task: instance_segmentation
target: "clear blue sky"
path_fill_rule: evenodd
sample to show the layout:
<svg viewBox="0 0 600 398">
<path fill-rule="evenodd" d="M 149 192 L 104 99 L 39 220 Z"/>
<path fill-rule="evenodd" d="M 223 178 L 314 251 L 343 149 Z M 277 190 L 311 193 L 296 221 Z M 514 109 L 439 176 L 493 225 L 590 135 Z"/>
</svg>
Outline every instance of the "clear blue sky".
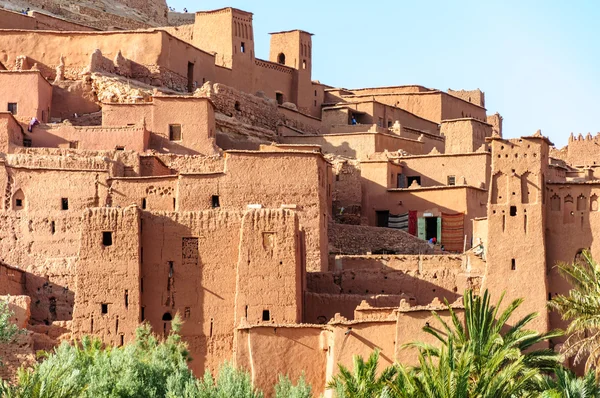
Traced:
<svg viewBox="0 0 600 398">
<path fill-rule="evenodd" d="M 486 93 L 486 106 L 489 114 L 499 111 L 504 118 L 504 137 L 513 137 L 532 134 L 539 128 L 559 147 L 565 145 L 570 132 L 596 134 L 600 129 L 600 99 L 600 2 L 592 0 L 583 1 L 527 0 L 481 1 L 441 0 L 437 1 L 411 0 L 360 1 L 312 0 L 286 2 L 271 0 L 166 0 L 180 12 L 185 7 L 191 12 L 230 6 L 253 12 L 256 54 L 260 58 L 268 58 L 269 32 L 301 28 L 313 33 L 313 78 L 329 85 L 350 88 L 413 84 L 442 89 L 480 89 Z"/>
</svg>

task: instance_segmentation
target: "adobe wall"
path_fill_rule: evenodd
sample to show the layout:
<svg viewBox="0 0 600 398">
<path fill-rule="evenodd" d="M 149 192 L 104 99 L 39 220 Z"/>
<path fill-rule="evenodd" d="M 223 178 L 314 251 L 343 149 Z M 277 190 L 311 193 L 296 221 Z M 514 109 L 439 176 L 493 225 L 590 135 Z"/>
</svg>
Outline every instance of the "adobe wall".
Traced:
<svg viewBox="0 0 600 398">
<path fill-rule="evenodd" d="M 438 136 L 440 131 L 438 123 L 425 119 L 400 108 L 392 106 L 381 104 L 377 102 L 373 102 L 372 109 L 372 114 L 373 118 L 372 123 L 378 123 L 382 121 L 381 127 L 390 127 L 397 121 L 403 126 L 405 126 L 425 131 Z M 356 109 L 360 111 L 368 111 L 368 108 L 364 108 L 362 104 L 356 104 Z"/>
<path fill-rule="evenodd" d="M 268 98 L 275 99 L 278 92 L 283 95 L 283 102 L 295 102 L 294 93 L 294 87 L 296 71 L 289 67 L 264 60 L 259 59 L 255 59 L 254 64 L 253 77 L 254 81 L 253 83 L 255 91 L 262 91 Z"/>
<path fill-rule="evenodd" d="M 426 306 L 404 307 L 401 305 L 397 315 L 395 342 L 395 360 L 400 363 L 406 366 L 419 366 L 417 349 L 402 348 L 405 344 L 417 341 L 438 346 L 439 342 L 435 337 L 428 333 L 423 333 L 422 328 L 429 325 L 435 329 L 439 329 L 443 326 L 434 316 L 431 311 L 435 311 L 440 318 L 448 324 L 452 323 L 451 316 L 445 305 L 437 300 Z M 460 321 L 464 323 L 464 308 L 460 302 L 451 304 L 455 313 Z"/>
<path fill-rule="evenodd" d="M 138 152 L 145 152 L 148 147 L 149 139 L 149 133 L 141 124 L 136 126 L 114 127 L 90 126 L 74 126 L 67 124 L 44 124 L 35 126 L 32 133 L 26 134 L 32 143 L 32 147 L 67 148 L 74 147 L 78 149 L 91 150 L 113 150 L 117 148 L 121 148 Z"/>
<path fill-rule="evenodd" d="M 487 117 L 487 123 L 491 125 L 492 125 L 492 134 L 496 134 L 502 137 L 502 130 L 503 118 L 497 111 L 495 114 L 489 115 Z"/>
<path fill-rule="evenodd" d="M 442 93 L 438 91 L 425 92 L 391 93 L 367 95 L 359 94 L 348 96 L 344 96 L 343 99 L 349 102 L 361 102 L 368 98 L 387 105 L 397 107 L 423 118 L 440 124 L 442 117 Z"/>
<path fill-rule="evenodd" d="M 464 224 L 464 232 L 467 236 L 466 240 L 467 248 L 471 247 L 472 235 L 472 224 L 470 220 L 474 218 L 485 216 L 488 191 L 470 186 L 464 185 L 442 187 L 403 189 L 384 189 L 370 183 L 363 196 L 363 216 L 371 226 L 376 224 L 376 210 L 388 211 L 392 214 L 403 214 L 409 211 L 417 211 L 418 217 L 422 217 L 424 213 L 430 213 L 436 217 L 441 217 L 442 213 L 465 213 Z M 363 166 L 363 176 L 365 176 L 365 170 Z"/>
<path fill-rule="evenodd" d="M 600 142 L 600 134 L 592 136 L 589 132 L 585 137 L 581 134 L 574 136 L 572 132 L 568 140 L 567 151 L 567 156 L 565 160 L 570 164 L 576 166 L 592 166 L 600 163 L 598 159 L 600 152 L 598 143 Z"/>
<path fill-rule="evenodd" d="M 370 155 L 386 150 L 391 152 L 400 151 L 405 151 L 412 154 L 423 154 L 423 142 L 388 134 L 365 132 L 359 133 L 337 134 L 328 134 L 320 136 L 288 136 L 280 138 L 282 142 L 288 144 L 308 144 L 321 145 L 323 152 L 356 159 L 368 159 Z"/>
<path fill-rule="evenodd" d="M 140 216 L 138 207 L 133 206 L 122 209 L 110 208 L 90 208 L 83 212 L 81 240 L 76 271 L 76 292 L 73 312 L 72 335 L 77 338 L 94 333 L 106 343 L 118 346 L 131 341 L 141 320 L 141 285 Z M 107 234 L 110 238 L 107 242 Z"/>
<path fill-rule="evenodd" d="M 0 377 L 4 380 L 14 380 L 17 374 L 19 368 L 33 365 L 36 361 L 36 353 L 32 333 L 24 330 L 22 334 L 18 334 L 13 341 L 6 343 L 0 344 L 0 358 L 2 358 L 2 366 L 0 368 Z M 10 295 L 8 296 L 0 296 L 0 300 L 8 302 L 8 309 L 14 313 L 9 321 L 21 328 L 26 328 L 30 316 L 31 298 L 25 295 Z"/>
<path fill-rule="evenodd" d="M 45 164 L 54 168 L 44 168 L 43 162 L 36 161 L 25 155 L 8 155 L 6 165 L 1 169 L 0 180 L 4 193 L 2 221 L 0 231 L 0 251 L 2 255 L 1 261 L 27 272 L 24 294 L 37 298 L 31 310 L 32 323 L 50 325 L 56 321 L 69 321 L 72 317 L 75 286 L 75 260 L 78 255 L 82 210 L 91 206 L 104 205 L 107 194 L 106 185 L 103 181 L 107 174 L 107 170 L 102 170 L 69 168 L 69 162 L 62 163 L 49 161 Z M 22 210 L 16 207 L 15 198 L 22 198 Z M 63 198 L 68 201 L 68 210 L 62 210 Z M 70 167 L 78 167 L 76 158 L 71 161 Z"/>
<path fill-rule="evenodd" d="M 414 304 L 426 304 L 432 301 L 435 297 L 446 298 L 451 302 L 457 299 L 465 289 L 480 285 L 481 281 L 481 275 L 471 275 L 462 269 L 462 257 L 456 257 L 451 259 L 443 258 L 411 258 L 411 256 L 389 256 L 385 258 L 370 256 L 362 256 L 362 258 L 354 257 L 349 261 L 354 268 L 337 270 L 332 272 L 307 274 L 307 292 L 316 294 L 339 295 L 355 296 L 358 303 L 363 299 L 367 298 L 371 300 L 378 296 L 390 295 L 399 297 L 404 295 Z M 349 313 L 343 304 L 347 297 L 330 297 L 329 306 L 311 306 L 307 313 L 318 312 L 323 312 L 328 321 L 337 312 L 350 319 L 354 317 L 353 310 Z M 348 261 L 343 256 L 336 256 L 336 266 Z M 409 267 L 414 264 L 403 264 L 404 261 L 417 264 L 418 268 L 413 269 Z M 375 307 L 381 307 L 380 303 L 375 302 L 370 304 Z M 319 319 L 308 318 L 304 321 L 315 322 Z M 395 268 L 389 267 L 391 262 Z M 338 305 L 338 299 L 342 305 Z"/>
<path fill-rule="evenodd" d="M 478 150 L 482 147 L 487 149 L 486 138 L 491 137 L 493 130 L 493 126 L 475 119 L 465 119 L 443 120 L 441 126 L 441 134 L 446 137 L 445 146 L 445 153 L 463 153 L 474 152 Z"/>
<path fill-rule="evenodd" d="M 141 284 L 142 320 L 147 320 L 158 333 L 167 333 L 171 330 L 169 318 L 178 313 L 184 322 L 181 334 L 187 343 L 194 361 L 189 364 L 198 376 L 208 369 L 215 371 L 223 361 L 231 358 L 233 347 L 233 333 L 235 322 L 236 271 L 240 255 L 240 231 L 243 213 L 238 211 L 214 210 L 197 212 L 181 211 L 176 213 L 151 210 L 142 213 L 141 228 L 141 259 L 142 263 Z M 246 262 L 249 256 L 242 256 Z"/>
<path fill-rule="evenodd" d="M 408 177 L 421 176 L 421 187 L 443 186 L 448 185 L 448 176 L 455 176 L 455 185 L 467 184 L 476 187 L 487 188 L 489 185 L 491 166 L 491 155 L 486 152 L 470 153 L 445 154 L 418 156 L 406 156 L 394 158 L 402 167 L 402 173 L 404 178 Z"/>
<path fill-rule="evenodd" d="M 360 225 L 353 225 L 331 224 L 329 227 L 330 231 L 329 238 L 329 253 L 334 254 L 344 254 L 361 255 L 376 252 L 381 252 L 411 254 L 431 253 L 432 249 L 423 241 L 403 231 L 387 228 L 383 228 Z"/>
<path fill-rule="evenodd" d="M 15 296 L 19 296 L 24 294 L 25 288 L 25 276 L 24 272 L 16 268 L 10 267 L 5 264 L 0 264 L 0 294 L 4 295 Z"/>
<path fill-rule="evenodd" d="M 331 201 L 331 173 L 328 165 L 320 154 L 296 152 L 239 152 L 229 151 L 226 156 L 226 174 L 221 177 L 217 176 L 187 175 L 181 177 L 179 189 L 179 209 L 202 210 L 210 207 L 212 195 L 219 195 L 221 208 L 243 209 L 249 204 L 260 204 L 264 207 L 278 208 L 284 205 L 298 205 L 300 225 L 306 232 L 307 270 L 318 270 L 326 268 L 327 246 L 327 225 L 330 217 Z M 248 179 L 248 170 L 252 170 L 252 179 Z M 299 174 L 292 171 L 301 169 L 303 173 Z"/>
<path fill-rule="evenodd" d="M 76 123 L 75 113 L 79 116 L 92 113 L 100 112 L 101 108 L 97 96 L 97 90 L 94 89 L 93 81 L 82 80 L 72 81 L 63 80 L 58 82 L 53 82 L 52 102 L 50 118 L 61 120 L 68 119 Z"/>
<path fill-rule="evenodd" d="M 215 372 L 223 361 L 232 359 L 234 344 L 234 327 L 243 318 L 243 322 L 253 324 L 276 324 L 280 322 L 294 323 L 299 321 L 302 309 L 301 298 L 302 277 L 298 240 L 298 227 L 294 213 L 287 210 L 254 210 L 242 211 L 211 210 L 199 212 L 143 212 L 141 237 L 142 271 L 141 275 L 143 316 L 159 333 L 170 331 L 170 318 L 178 312 L 184 321 L 181 334 L 189 345 L 193 361 L 190 366 L 200 376 L 207 368 Z M 264 281 L 265 275 L 271 275 L 278 280 Z M 269 320 L 263 320 L 264 310 L 268 311 Z"/>
<path fill-rule="evenodd" d="M 148 208 L 154 210 L 200 211 L 212 208 L 212 198 L 215 194 L 219 199 L 219 208 L 226 210 L 243 210 L 250 204 L 258 204 L 268 208 L 279 208 L 283 205 L 297 205 L 301 228 L 306 232 L 307 269 L 316 270 L 327 269 L 327 225 L 330 216 L 331 202 L 330 187 L 331 183 L 331 173 L 328 165 L 321 155 L 313 152 L 254 152 L 230 151 L 225 154 L 226 164 L 219 162 L 204 171 L 199 170 L 191 174 L 184 173 L 179 176 L 158 178 L 118 179 L 112 181 L 113 205 L 127 206 L 133 202 L 140 204 L 145 197 Z M 305 171 L 301 174 L 293 173 L 295 178 L 289 179 L 293 170 L 301 169 Z M 248 170 L 252 170 L 252 179 L 248 178 Z"/>
<path fill-rule="evenodd" d="M 377 255 L 364 255 L 360 256 L 335 256 L 336 271 L 307 274 L 307 282 L 305 322 L 324 323 L 333 318 L 337 312 L 348 319 L 361 320 L 365 315 L 362 310 L 357 313 L 359 304 L 364 301 L 371 307 L 378 311 L 388 307 L 396 307 L 401 300 L 406 300 L 414 305 L 428 304 L 437 297 L 442 300 L 445 298 L 452 302 L 459 298 L 466 289 L 474 289 L 478 291 L 482 282 L 482 273 L 478 270 L 471 272 L 464 269 L 462 256 L 445 256 Z"/>
<path fill-rule="evenodd" d="M 438 123 L 446 119 L 454 119 L 468 117 L 472 117 L 484 121 L 487 119 L 485 109 L 474 104 L 440 91 L 415 92 L 409 92 L 405 93 L 399 92 L 368 95 L 360 94 L 348 96 L 343 96 L 344 100 L 351 102 L 359 102 L 369 97 L 378 102 L 403 109 L 422 118 Z"/>
<path fill-rule="evenodd" d="M 457 90 L 447 89 L 447 93 L 451 95 L 459 98 L 466 102 L 473 103 L 481 107 L 485 107 L 485 95 L 482 91 L 478 89 L 474 90 Z"/>
<path fill-rule="evenodd" d="M 103 126 L 145 125 L 150 132 L 148 147 L 160 152 L 190 155 L 212 155 L 218 152 L 215 146 L 215 120 L 213 104 L 207 98 L 175 96 L 154 96 L 152 103 L 129 104 L 111 103 L 102 105 Z M 181 140 L 170 140 L 170 125 L 180 125 Z"/>
<path fill-rule="evenodd" d="M 360 169 L 358 161 L 332 158 L 332 169 L 334 177 L 332 184 L 332 215 L 336 223 L 345 224 L 360 224 L 360 207 L 362 198 Z"/>
<path fill-rule="evenodd" d="M 236 276 L 236 287 L 235 322 L 243 318 L 252 324 L 263 322 L 280 323 L 301 323 L 303 311 L 303 289 L 305 285 L 303 271 L 305 267 L 301 250 L 302 245 L 297 216 L 293 210 L 265 210 L 248 211 L 242 219 L 240 248 Z"/>
<path fill-rule="evenodd" d="M 322 129 L 322 124 L 320 119 L 301 112 L 297 110 L 288 108 L 284 106 L 279 106 L 278 111 L 280 115 L 284 120 L 285 126 L 293 128 L 309 134 L 317 134 L 321 133 Z"/>
<path fill-rule="evenodd" d="M 64 58 L 64 78 L 75 81 L 90 65 L 91 56 L 97 51 L 90 72 L 100 71 L 115 72 L 114 62 L 119 52 L 130 62 L 130 69 L 121 73 L 145 83 L 157 86 L 164 86 L 180 91 L 187 91 L 187 82 L 188 62 L 194 63 L 194 81 L 214 80 L 214 57 L 177 39 L 165 32 L 158 30 L 115 32 L 85 32 L 27 31 L 8 30 L 0 32 L 0 37 L 6 45 L 0 52 L 0 61 L 10 69 L 9 65 L 15 65 L 18 56 L 25 55 L 30 64 L 37 63 L 44 77 L 53 81 L 56 76 L 56 69 Z M 70 46 L 65 49 L 65 36 L 68 34 Z"/>
<path fill-rule="evenodd" d="M 423 92 L 434 91 L 434 90 L 418 85 L 405 85 L 401 86 L 392 86 L 382 87 L 364 88 L 345 90 L 345 94 L 368 95 L 386 94 L 405 93 L 416 93 Z"/>
<path fill-rule="evenodd" d="M 590 250 L 594 258 L 600 257 L 600 248 L 593 237 L 595 232 L 600 225 L 600 214 L 598 210 L 598 198 L 600 194 L 600 186 L 595 183 L 549 183 L 547 187 L 545 208 L 546 214 L 546 259 L 548 274 L 548 298 L 560 294 L 568 294 L 571 286 L 558 271 L 556 265 L 560 263 L 571 263 L 577 259 L 578 255 L 582 249 Z M 550 312 L 550 327 L 567 327 L 558 313 Z"/>
<path fill-rule="evenodd" d="M 274 396 L 274 387 L 278 381 L 277 377 L 281 374 L 288 375 L 295 384 L 302 375 L 311 386 L 314 396 L 324 392 L 326 383 L 326 372 L 329 359 L 328 349 L 331 332 L 327 328 L 314 325 L 272 325 L 262 326 L 242 327 L 236 330 L 235 364 L 251 373 L 253 385 L 264 392 L 269 397 Z M 273 353 L 284 353 L 284 355 L 273 355 Z"/>
<path fill-rule="evenodd" d="M 492 297 L 498 297 L 505 291 L 505 303 L 523 297 L 524 292 L 528 292 L 526 301 L 513 313 L 516 318 L 536 311 L 540 314 L 531 324 L 531 328 L 541 332 L 549 330 L 549 321 L 546 308 L 548 288 L 546 253 L 549 248 L 546 244 L 547 211 L 544 205 L 549 199 L 546 190 L 546 176 L 548 168 L 549 141 L 538 131 L 535 135 L 518 139 L 505 140 L 498 138 L 491 140 L 492 154 L 492 182 L 488 204 L 488 212 L 487 265 L 483 288 L 488 288 Z"/>
<path fill-rule="evenodd" d="M 455 119 L 464 118 L 462 117 L 473 118 L 485 122 L 487 119 L 486 110 L 485 108 L 474 103 L 469 102 L 443 92 L 441 93 L 442 109 L 441 120 Z"/>
<path fill-rule="evenodd" d="M 52 87 L 37 71 L 9 72 L 0 72 L 0 111 L 4 112 L 8 110 L 8 103 L 17 103 L 17 112 L 14 116 L 19 120 L 28 123 L 34 116 L 40 121 L 49 121 L 50 108 L 52 97 Z M 29 89 L 24 90 L 25 86 Z"/>
<path fill-rule="evenodd" d="M 37 29 L 37 24 L 35 20 L 29 16 L 21 13 L 15 12 L 0 8 L 0 29 L 14 29 L 33 30 Z"/>
<path fill-rule="evenodd" d="M 175 26 L 168 26 L 160 27 L 160 29 L 165 31 L 177 38 L 181 40 L 189 43 L 193 43 L 194 24 L 193 23 L 189 24 L 178 24 Z M 194 14 L 188 14 L 193 15 Z"/>
<path fill-rule="evenodd" d="M 12 152 L 15 148 L 23 145 L 23 128 L 15 118 L 13 115 L 8 112 L 0 112 L 0 151 L 7 153 Z"/>
</svg>

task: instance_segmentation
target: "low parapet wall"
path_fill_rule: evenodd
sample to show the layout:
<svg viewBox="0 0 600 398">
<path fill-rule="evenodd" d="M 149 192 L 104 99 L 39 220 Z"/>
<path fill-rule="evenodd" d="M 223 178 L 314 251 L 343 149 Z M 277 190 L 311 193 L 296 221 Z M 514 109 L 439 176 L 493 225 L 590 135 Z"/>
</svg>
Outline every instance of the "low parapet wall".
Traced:
<svg viewBox="0 0 600 398">
<path fill-rule="evenodd" d="M 107 126 L 74 126 L 66 124 L 52 125 L 44 125 L 34 127 L 33 133 L 29 134 L 33 147 L 64 148 L 69 148 L 91 150 L 132 150 L 138 152 L 143 152 L 147 149 L 149 140 L 149 133 L 142 125 L 117 127 Z"/>
</svg>

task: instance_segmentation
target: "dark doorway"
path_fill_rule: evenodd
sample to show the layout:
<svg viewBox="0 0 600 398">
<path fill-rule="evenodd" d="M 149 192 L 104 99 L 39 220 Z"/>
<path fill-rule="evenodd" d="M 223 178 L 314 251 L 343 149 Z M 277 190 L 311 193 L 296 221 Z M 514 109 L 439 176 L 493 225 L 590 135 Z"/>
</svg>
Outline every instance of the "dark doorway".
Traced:
<svg viewBox="0 0 600 398">
<path fill-rule="evenodd" d="M 421 177 L 419 176 L 408 176 L 407 179 L 407 187 L 410 187 L 413 182 L 416 181 L 419 186 L 421 185 Z"/>
<path fill-rule="evenodd" d="M 426 224 L 426 240 L 428 240 L 435 237 L 437 241 L 437 234 L 438 218 L 436 217 L 427 217 L 425 218 Z"/>
<path fill-rule="evenodd" d="M 285 54 L 281 53 L 280 53 L 277 58 L 277 62 L 280 64 L 281 64 L 285 65 L 286 59 Z"/>
<path fill-rule="evenodd" d="M 188 90 L 189 92 L 193 92 L 194 90 L 194 63 L 190 62 L 188 62 L 187 78 L 188 80 Z"/>
<path fill-rule="evenodd" d="M 405 180 L 405 176 L 401 173 L 397 175 L 397 188 L 406 188 Z"/>
<path fill-rule="evenodd" d="M 379 227 L 388 227 L 389 213 L 389 211 L 376 211 L 377 225 Z"/>
</svg>

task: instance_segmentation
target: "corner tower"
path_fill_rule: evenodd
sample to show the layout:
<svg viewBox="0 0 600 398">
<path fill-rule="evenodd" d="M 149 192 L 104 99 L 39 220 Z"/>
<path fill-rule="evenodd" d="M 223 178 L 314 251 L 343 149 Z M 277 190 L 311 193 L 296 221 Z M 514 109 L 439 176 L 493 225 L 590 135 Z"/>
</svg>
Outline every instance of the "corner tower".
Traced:
<svg viewBox="0 0 600 398">
<path fill-rule="evenodd" d="M 301 30 L 293 30 L 289 31 L 271 33 L 270 52 L 269 61 L 287 66 L 296 69 L 295 79 L 293 86 L 291 102 L 295 102 L 299 109 L 309 113 L 313 96 L 311 96 L 312 85 L 311 81 L 312 59 L 312 34 Z"/>
<path fill-rule="evenodd" d="M 530 325 L 536 330 L 543 332 L 548 330 L 547 292 L 545 232 L 545 178 L 547 174 L 550 142 L 538 131 L 534 136 L 505 140 L 495 136 L 490 139 L 492 154 L 492 180 L 488 203 L 488 211 L 487 264 L 483 287 L 489 289 L 493 300 L 498 300 L 501 294 L 505 293 L 503 304 L 504 309 L 512 300 L 528 296 L 514 314 L 514 320 L 536 311 L 539 315 Z"/>
</svg>

